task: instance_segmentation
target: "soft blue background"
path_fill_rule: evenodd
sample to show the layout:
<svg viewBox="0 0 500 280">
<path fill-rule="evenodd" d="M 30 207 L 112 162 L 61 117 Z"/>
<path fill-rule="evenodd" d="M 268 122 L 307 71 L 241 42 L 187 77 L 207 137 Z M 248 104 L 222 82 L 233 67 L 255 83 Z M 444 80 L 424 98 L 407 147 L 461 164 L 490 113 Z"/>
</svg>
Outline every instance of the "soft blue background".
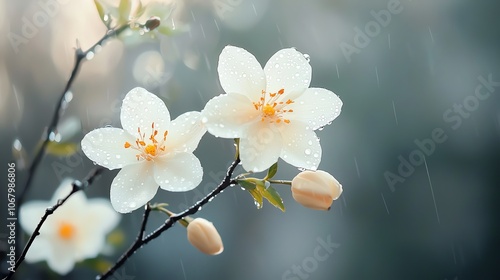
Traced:
<svg viewBox="0 0 500 280">
<path fill-rule="evenodd" d="M 401 0 L 402 10 L 362 48 L 348 60 L 340 48 L 343 43 L 354 45 L 355 27 L 363 28 L 374 19 L 370 12 L 387 9 L 388 0 L 288 1 L 245 0 L 189 1 L 179 17 L 190 25 L 190 32 L 151 43 L 126 47 L 118 65 L 103 77 L 91 72 L 78 78 L 73 91 L 75 96 L 64 116 L 81 119 L 85 131 L 107 124 L 119 126 L 119 112 L 116 108 L 124 93 L 136 86 L 146 86 L 165 100 L 173 117 L 190 110 L 201 110 L 209 99 L 221 93 L 216 68 L 219 53 L 226 44 L 240 46 L 253 53 L 262 64 L 279 49 L 292 46 L 310 55 L 313 72 L 312 86 L 331 89 L 345 102 L 341 116 L 318 134 L 321 138 L 323 158 L 320 168 L 333 174 L 344 185 L 344 193 L 328 213 L 306 209 L 294 202 L 287 187 L 277 186 L 288 208 L 285 214 L 266 203 L 261 211 L 256 209 L 250 196 L 239 188 L 228 189 L 198 214 L 216 224 L 225 246 L 225 253 L 214 257 L 201 254 L 188 243 L 183 227 L 176 226 L 136 254 L 114 279 L 280 279 L 294 265 L 309 264 L 319 239 L 331 241 L 341 245 L 306 276 L 311 279 L 499 279 L 500 269 L 498 210 L 500 151 L 500 86 L 455 129 L 443 117 L 444 112 L 473 95 L 480 76 L 500 81 L 498 1 Z M 68 74 L 60 75 L 50 55 L 54 25 L 45 26 L 15 53 L 7 38 L 9 32 L 21 32 L 21 16 L 30 16 L 37 10 L 36 1 L 2 1 L 3 22 L 0 26 L 3 41 L 0 48 L 0 86 L 0 153 L 2 166 L 11 160 L 11 145 L 15 138 L 21 139 L 29 154 L 33 154 L 39 136 L 51 118 L 53 108 Z M 232 140 L 216 139 L 207 133 L 195 154 L 200 158 L 205 170 L 204 182 L 197 190 L 182 195 L 160 191 L 153 201 L 169 202 L 173 211 L 179 211 L 215 186 L 232 159 Z M 70 167 L 66 175 L 81 179 L 94 166 L 87 158 L 82 161 L 46 156 L 40 168 L 28 198 L 48 200 L 59 181 L 53 168 L 57 163 Z M 397 173 L 400 155 L 405 158 L 417 148 L 414 141 L 429 138 L 435 128 L 442 128 L 448 138 L 426 160 L 427 166 L 417 165 L 413 174 L 391 189 L 383 176 L 385 172 Z M 158 73 L 160 85 L 133 77 L 134 61 L 143 51 L 159 51 L 167 66 Z M 138 211 L 123 216 L 121 227 L 126 231 L 127 245 L 134 239 L 142 213 Z M 87 193 L 89 197 L 109 197 L 109 186 L 117 171 L 106 173 Z M 23 264 L 18 279 L 46 279 L 47 273 L 43 265 Z M 79 267 L 63 279 L 88 279 L 96 275 L 90 269 Z M 299 171 L 281 162 L 278 178 L 291 179 Z M 231 8 L 221 16 L 213 12 L 212 4 L 224 2 Z M 152 229 L 164 221 L 164 216 L 153 212 L 148 228 Z M 124 249 L 125 245 L 107 259 L 113 262 Z M 24 182 L 26 172 L 18 171 L 18 181 Z M 6 172 L 2 171 L 2 187 L 4 191 Z M 91 67 L 95 60 L 84 63 L 83 68 Z M 81 133 L 72 138 L 77 141 L 83 137 Z M 2 218 L 6 212 L 2 201 Z"/>
</svg>

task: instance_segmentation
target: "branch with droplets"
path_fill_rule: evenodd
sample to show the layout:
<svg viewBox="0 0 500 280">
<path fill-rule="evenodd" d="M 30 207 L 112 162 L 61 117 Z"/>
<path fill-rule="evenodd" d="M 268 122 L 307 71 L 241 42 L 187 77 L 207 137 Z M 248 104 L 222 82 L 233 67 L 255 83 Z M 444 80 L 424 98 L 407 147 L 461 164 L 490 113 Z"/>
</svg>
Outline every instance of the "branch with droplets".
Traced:
<svg viewBox="0 0 500 280">
<path fill-rule="evenodd" d="M 87 175 L 83 181 L 75 180 L 72 184 L 72 188 L 70 193 L 63 198 L 58 200 L 56 204 L 51 207 L 46 209 L 45 214 L 41 217 L 40 221 L 33 232 L 28 241 L 21 254 L 16 262 L 13 270 L 10 270 L 10 273 L 3 279 L 6 280 L 11 279 L 19 267 L 23 262 L 31 246 L 38 235 L 40 235 L 40 230 L 47 219 L 51 215 L 68 200 L 71 196 L 79 191 L 84 190 L 92 184 L 95 180 L 105 169 L 100 167 L 94 169 Z"/>
<path fill-rule="evenodd" d="M 75 52 L 75 62 L 70 76 L 58 100 L 50 123 L 44 134 L 43 141 L 34 158 L 28 170 L 28 176 L 23 188 L 18 198 L 18 205 L 21 205 L 31 185 L 35 173 L 45 153 L 48 144 L 55 139 L 58 124 L 60 119 L 72 97 L 70 90 L 84 60 L 93 58 L 97 49 L 101 48 L 106 41 L 112 37 L 117 36 L 128 28 L 130 28 L 128 24 L 107 31 L 107 33 L 97 42 L 87 50 L 83 51 L 80 47 L 77 41 L 77 48 Z"/>
<path fill-rule="evenodd" d="M 178 214 L 171 213 L 169 218 L 159 227 L 147 236 L 144 235 L 145 226 L 151 210 L 151 207 L 148 203 L 145 207 L 143 219 L 139 233 L 134 243 L 129 248 L 107 272 L 96 278 L 102 280 L 107 279 L 113 275 L 133 254 L 143 246 L 161 235 L 165 231 L 172 227 L 175 223 L 182 220 L 188 216 L 197 213 L 201 208 L 203 206 L 211 201 L 217 195 L 230 186 L 238 184 L 235 179 L 231 179 L 234 171 L 240 162 L 239 156 L 238 155 L 228 169 L 226 175 L 220 184 L 211 192 L 206 196 L 184 211 Z"/>
</svg>

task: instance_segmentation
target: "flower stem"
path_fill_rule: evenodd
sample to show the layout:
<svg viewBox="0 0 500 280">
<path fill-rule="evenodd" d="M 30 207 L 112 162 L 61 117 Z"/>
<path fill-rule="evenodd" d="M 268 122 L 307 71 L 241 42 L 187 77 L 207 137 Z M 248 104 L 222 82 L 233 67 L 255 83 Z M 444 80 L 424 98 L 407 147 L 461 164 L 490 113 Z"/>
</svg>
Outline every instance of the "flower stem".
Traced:
<svg viewBox="0 0 500 280">
<path fill-rule="evenodd" d="M 285 180 L 269 180 L 268 178 L 267 182 L 268 181 L 273 184 L 273 183 L 276 184 L 291 185 L 292 183 L 291 181 Z"/>
<path fill-rule="evenodd" d="M 61 199 L 59 199 L 55 205 L 51 207 L 46 209 L 45 214 L 41 218 L 40 222 L 39 222 L 19 257 L 16 262 L 13 270 L 10 270 L 10 273 L 3 279 L 6 280 L 11 279 L 21 264 L 24 260 L 26 255 L 35 239 L 40 234 L 40 230 L 47 218 L 51 215 L 70 198 L 73 194 L 77 192 L 85 189 L 93 183 L 97 176 L 101 174 L 105 170 L 101 166 L 92 170 L 86 177 L 83 181 L 75 180 L 72 184 L 72 190 L 68 195 Z"/>
<path fill-rule="evenodd" d="M 238 156 L 228 169 L 226 175 L 220 184 L 211 192 L 206 196 L 187 209 L 180 213 L 171 215 L 161 226 L 145 237 L 137 239 L 109 270 L 95 279 L 102 280 L 107 279 L 113 275 L 135 252 L 146 244 L 160 236 L 165 231 L 172 227 L 176 222 L 188 216 L 197 213 L 201 208 L 203 206 L 212 200 L 216 196 L 229 186 L 237 184 L 235 179 L 231 179 L 233 172 L 241 160 Z"/>
</svg>

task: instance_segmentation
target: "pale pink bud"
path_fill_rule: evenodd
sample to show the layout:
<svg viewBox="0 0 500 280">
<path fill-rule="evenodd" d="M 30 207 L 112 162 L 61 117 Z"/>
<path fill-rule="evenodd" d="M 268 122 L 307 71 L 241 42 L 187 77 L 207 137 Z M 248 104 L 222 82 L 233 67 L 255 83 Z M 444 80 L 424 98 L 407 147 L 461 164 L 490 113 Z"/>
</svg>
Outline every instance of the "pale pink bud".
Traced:
<svg viewBox="0 0 500 280">
<path fill-rule="evenodd" d="M 223 244 L 220 236 L 213 224 L 205 219 L 201 218 L 197 218 L 191 221 L 187 227 L 187 237 L 190 243 L 195 247 L 202 252 L 206 254 L 213 255 L 217 255 L 223 252 Z"/>
<path fill-rule="evenodd" d="M 342 194 L 342 185 L 330 174 L 324 171 L 319 170 L 317 171 L 305 171 L 298 174 L 292 181 L 291 189 L 293 198 L 302 205 L 309 208 L 317 210 L 329 210 L 333 201 L 337 199 Z"/>
</svg>

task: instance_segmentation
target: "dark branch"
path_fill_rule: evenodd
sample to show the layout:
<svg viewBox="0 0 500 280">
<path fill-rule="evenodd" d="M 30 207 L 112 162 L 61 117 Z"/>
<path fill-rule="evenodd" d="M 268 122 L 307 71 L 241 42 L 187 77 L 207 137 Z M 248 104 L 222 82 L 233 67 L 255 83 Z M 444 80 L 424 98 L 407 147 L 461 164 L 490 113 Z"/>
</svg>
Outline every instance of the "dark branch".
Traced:
<svg viewBox="0 0 500 280">
<path fill-rule="evenodd" d="M 46 209 L 45 214 L 42 216 L 40 221 L 34 231 L 16 262 L 14 269 L 3 279 L 6 280 L 10 279 L 15 273 L 20 265 L 24 260 L 26 255 L 35 239 L 40 234 L 40 230 L 47 218 L 51 215 L 71 197 L 75 193 L 79 191 L 84 190 L 93 183 L 97 176 L 101 174 L 105 168 L 99 167 L 94 169 L 85 177 L 83 181 L 75 180 L 72 184 L 72 190 L 68 195 L 61 199 L 59 199 L 55 205 L 51 207 Z"/>
<path fill-rule="evenodd" d="M 107 279 L 113 275 L 116 270 L 122 266 L 136 251 L 154 239 L 160 236 L 165 231 L 172 227 L 176 222 L 190 215 L 197 213 L 201 208 L 203 206 L 209 202 L 226 188 L 237 183 L 236 181 L 231 179 L 234 171 L 240 161 L 238 156 L 228 169 L 225 177 L 223 180 L 215 189 L 202 199 L 181 213 L 172 215 L 159 227 L 146 237 L 144 237 L 144 229 L 145 221 L 149 215 L 148 208 L 145 209 L 143 224 L 138 235 L 142 237 L 137 239 L 129 248 L 107 272 L 96 278 L 96 279 L 101 280 Z"/>
<path fill-rule="evenodd" d="M 28 177 L 23 188 L 18 197 L 18 206 L 21 205 L 31 185 L 31 183 L 38 167 L 45 153 L 47 146 L 51 140 L 51 134 L 55 133 L 60 119 L 65 109 L 65 100 L 66 94 L 72 86 L 74 81 L 78 74 L 82 63 L 88 54 L 95 51 L 96 47 L 101 45 L 110 38 L 118 35 L 129 27 L 127 24 L 116 29 L 110 30 L 96 43 L 86 51 L 83 51 L 78 47 L 75 54 L 75 63 L 69 79 L 66 84 L 64 89 L 61 94 L 57 103 L 50 123 L 43 137 L 43 141 L 41 146 L 38 150 L 28 170 Z"/>
</svg>

